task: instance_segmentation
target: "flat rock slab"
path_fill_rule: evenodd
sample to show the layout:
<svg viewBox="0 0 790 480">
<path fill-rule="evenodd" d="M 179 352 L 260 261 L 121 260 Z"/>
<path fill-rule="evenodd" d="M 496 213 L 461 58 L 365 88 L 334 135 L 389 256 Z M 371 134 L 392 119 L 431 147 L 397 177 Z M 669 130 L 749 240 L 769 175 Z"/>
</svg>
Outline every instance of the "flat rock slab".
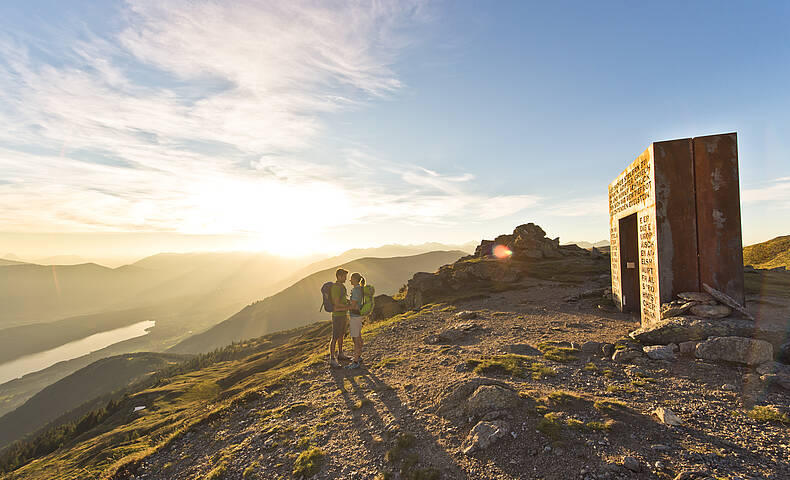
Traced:
<svg viewBox="0 0 790 480">
<path fill-rule="evenodd" d="M 732 309 L 725 305 L 705 305 L 701 304 L 699 305 L 694 305 L 690 307 L 690 312 L 694 315 L 709 318 L 713 318 L 715 319 L 727 317 L 732 313 Z"/>
<path fill-rule="evenodd" d="M 748 338 L 733 336 L 715 337 L 702 342 L 697 346 L 695 354 L 697 358 L 741 364 L 752 366 L 757 365 L 771 361 L 773 357 L 773 347 L 769 342 Z"/>
<path fill-rule="evenodd" d="M 689 302 L 695 302 L 703 304 L 714 305 L 718 302 L 709 294 L 704 292 L 683 292 L 678 294 L 678 297 Z"/>
<path fill-rule="evenodd" d="M 737 336 L 750 336 L 755 330 L 754 322 L 740 319 L 729 319 L 715 320 L 689 316 L 666 318 L 650 326 L 637 329 L 630 333 L 631 337 L 645 345 L 665 345 L 671 343 L 679 344 L 683 342 L 704 340 L 710 337 Z"/>
<path fill-rule="evenodd" d="M 647 346 L 642 349 L 650 359 L 657 360 L 663 360 L 672 361 L 676 360 L 674 348 L 670 345 L 656 345 L 652 346 Z"/>
</svg>

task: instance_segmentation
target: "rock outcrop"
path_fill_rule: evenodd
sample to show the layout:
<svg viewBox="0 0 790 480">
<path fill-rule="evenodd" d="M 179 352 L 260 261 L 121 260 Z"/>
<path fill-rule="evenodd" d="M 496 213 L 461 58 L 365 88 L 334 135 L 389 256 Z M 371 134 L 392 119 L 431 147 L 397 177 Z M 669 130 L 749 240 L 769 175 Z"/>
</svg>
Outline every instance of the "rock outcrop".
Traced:
<svg viewBox="0 0 790 480">
<path fill-rule="evenodd" d="M 492 240 L 483 240 L 472 255 L 463 258 L 452 264 L 443 266 L 435 273 L 419 272 L 408 282 L 402 294 L 401 302 L 406 309 L 416 309 L 437 299 L 445 298 L 456 292 L 471 290 L 477 287 L 489 287 L 493 285 L 517 282 L 527 274 L 530 265 L 539 260 L 572 257 L 593 257 L 592 253 L 575 245 L 559 245 L 559 238 L 549 239 L 542 228 L 532 223 L 528 223 L 515 228 L 512 234 L 501 235 Z"/>
<path fill-rule="evenodd" d="M 729 336 L 751 336 L 755 330 L 754 322 L 742 319 L 722 319 L 716 320 L 690 316 L 668 318 L 657 322 L 649 327 L 640 328 L 630 333 L 631 337 L 645 345 L 665 345 L 671 343 L 679 344 L 684 342 L 705 340 L 710 337 Z"/>
<path fill-rule="evenodd" d="M 696 356 L 703 359 L 741 364 L 752 366 L 757 365 L 771 361 L 773 356 L 773 348 L 771 344 L 765 341 L 748 338 L 731 336 L 727 337 L 717 337 L 711 338 L 697 345 L 696 352 Z"/>
</svg>

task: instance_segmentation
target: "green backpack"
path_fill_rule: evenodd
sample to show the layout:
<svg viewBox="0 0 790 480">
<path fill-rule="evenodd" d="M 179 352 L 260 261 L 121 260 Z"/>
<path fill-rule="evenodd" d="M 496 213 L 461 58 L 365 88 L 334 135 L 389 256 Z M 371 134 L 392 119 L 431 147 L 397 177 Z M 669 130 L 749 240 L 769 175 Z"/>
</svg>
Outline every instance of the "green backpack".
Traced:
<svg viewBox="0 0 790 480">
<path fill-rule="evenodd" d="M 375 288 L 371 285 L 365 285 L 363 288 L 363 298 L 359 310 L 361 316 L 365 316 L 369 315 L 372 311 L 374 307 L 375 302 L 374 301 Z"/>
</svg>

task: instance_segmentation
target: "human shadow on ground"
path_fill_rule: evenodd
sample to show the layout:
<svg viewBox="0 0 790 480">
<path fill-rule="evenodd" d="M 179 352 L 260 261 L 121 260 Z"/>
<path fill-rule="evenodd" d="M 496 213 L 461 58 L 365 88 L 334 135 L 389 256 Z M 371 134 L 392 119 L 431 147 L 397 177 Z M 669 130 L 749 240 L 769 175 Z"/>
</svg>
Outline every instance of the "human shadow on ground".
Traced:
<svg viewBox="0 0 790 480">
<path fill-rule="evenodd" d="M 392 472 L 400 470 L 402 474 L 414 474 L 421 470 L 423 476 L 433 470 L 441 473 L 441 478 L 468 479 L 467 475 L 452 456 L 437 441 L 434 435 L 425 428 L 424 420 L 417 418 L 412 410 L 404 405 L 404 401 L 395 389 L 366 367 L 356 370 L 333 370 L 332 376 L 348 409 L 352 412 L 354 424 L 359 427 L 358 433 L 363 443 L 373 457 L 383 457 L 382 470 Z M 365 396 L 365 385 L 369 391 L 376 393 L 381 405 L 392 420 L 385 422 L 369 398 Z M 412 434 L 415 438 L 415 444 L 400 450 L 396 448 L 399 434 Z M 435 461 L 423 463 L 424 459 L 414 458 L 414 450 L 428 448 Z M 380 431 L 383 442 L 374 438 L 371 430 Z M 347 378 L 352 390 L 346 390 L 344 383 Z M 389 450 L 392 461 L 387 461 Z"/>
</svg>

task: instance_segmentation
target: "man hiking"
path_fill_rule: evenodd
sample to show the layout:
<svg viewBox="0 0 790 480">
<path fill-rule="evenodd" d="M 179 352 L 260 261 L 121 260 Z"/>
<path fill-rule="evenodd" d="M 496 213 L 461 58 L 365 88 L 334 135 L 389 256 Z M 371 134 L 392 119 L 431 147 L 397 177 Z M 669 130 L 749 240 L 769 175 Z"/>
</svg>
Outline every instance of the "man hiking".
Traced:
<svg viewBox="0 0 790 480">
<path fill-rule="evenodd" d="M 330 367 L 340 368 L 340 361 L 351 360 L 342 353 L 343 343 L 347 328 L 348 320 L 347 312 L 349 308 L 346 288 L 344 284 L 347 280 L 348 272 L 340 267 L 336 272 L 336 281 L 331 286 L 330 295 L 333 306 L 333 310 L 331 314 L 332 326 L 332 338 L 330 344 Z M 334 353 L 337 344 L 337 357 Z"/>
</svg>

